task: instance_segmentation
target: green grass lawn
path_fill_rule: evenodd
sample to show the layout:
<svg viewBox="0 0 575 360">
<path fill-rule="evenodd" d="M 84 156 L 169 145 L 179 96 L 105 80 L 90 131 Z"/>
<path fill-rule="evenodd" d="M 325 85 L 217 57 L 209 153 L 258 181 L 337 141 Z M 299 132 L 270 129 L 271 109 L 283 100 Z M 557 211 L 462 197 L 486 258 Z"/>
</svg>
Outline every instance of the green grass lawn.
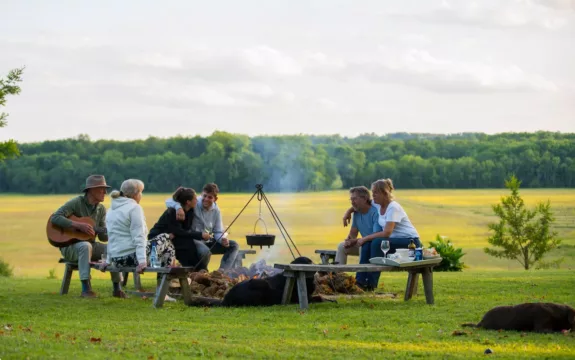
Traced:
<svg viewBox="0 0 575 360">
<path fill-rule="evenodd" d="M 402 300 L 406 277 L 405 273 L 383 274 L 380 291 L 399 293 L 398 299 L 376 299 L 366 296 L 362 299 L 347 300 L 343 296 L 338 303 L 312 304 L 308 312 L 299 312 L 297 305 L 242 309 L 208 308 L 188 308 L 181 301 L 166 304 L 163 309 L 153 309 L 151 299 L 133 298 L 122 300 L 111 297 L 110 281 L 100 279 L 94 280 L 94 288 L 100 295 L 100 299 L 84 299 L 77 297 L 80 291 L 78 278 L 73 279 L 69 296 L 58 296 L 60 280 L 37 278 L 0 278 L 0 359 L 100 359 L 247 358 L 315 358 L 319 359 L 408 358 L 461 359 L 484 358 L 483 351 L 488 348 L 493 350 L 492 358 L 544 359 L 575 358 L 575 335 L 504 332 L 469 329 L 467 336 L 452 336 L 462 322 L 479 321 L 484 312 L 495 306 L 525 302 L 551 301 L 575 306 L 575 276 L 568 270 L 536 271 L 469 271 L 461 273 L 434 273 L 436 305 L 427 306 L 421 287 L 418 295 L 408 302 Z M 152 279 L 145 278 L 144 286 L 152 287 Z"/>
</svg>

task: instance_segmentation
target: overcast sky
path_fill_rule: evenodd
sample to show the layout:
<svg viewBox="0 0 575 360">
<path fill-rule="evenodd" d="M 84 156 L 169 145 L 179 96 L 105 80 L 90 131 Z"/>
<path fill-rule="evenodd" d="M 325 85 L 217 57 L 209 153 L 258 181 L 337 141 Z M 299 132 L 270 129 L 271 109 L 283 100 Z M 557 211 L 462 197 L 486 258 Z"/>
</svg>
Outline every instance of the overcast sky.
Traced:
<svg viewBox="0 0 575 360">
<path fill-rule="evenodd" d="M 86 133 L 92 138 L 135 139 L 151 136 L 208 135 L 216 130 L 247 134 L 336 134 L 355 136 L 362 133 L 419 132 L 448 133 L 474 131 L 487 132 L 551 130 L 575 132 L 575 0 L 495 0 L 465 1 L 397 0 L 349 1 L 327 0 L 158 1 L 0 0 L 0 74 L 5 75 L 9 69 L 26 65 L 21 96 L 8 98 L 9 125 L 0 130 L 0 141 L 12 138 L 22 142 L 64 138 Z"/>
</svg>

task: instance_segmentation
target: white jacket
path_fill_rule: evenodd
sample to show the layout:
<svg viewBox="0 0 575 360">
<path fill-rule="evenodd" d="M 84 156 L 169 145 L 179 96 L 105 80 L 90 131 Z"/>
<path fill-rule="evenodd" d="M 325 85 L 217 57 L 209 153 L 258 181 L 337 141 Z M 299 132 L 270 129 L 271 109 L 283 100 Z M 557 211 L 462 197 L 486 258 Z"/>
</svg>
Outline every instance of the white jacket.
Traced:
<svg viewBox="0 0 575 360">
<path fill-rule="evenodd" d="M 136 253 L 137 259 L 140 264 L 146 263 L 146 249 L 148 229 L 147 230 L 146 221 L 142 207 L 133 199 L 125 197 L 119 197 L 112 200 L 110 209 L 106 215 L 106 225 L 108 234 L 107 255 L 107 263 L 110 263 L 112 257 L 118 257 Z"/>
</svg>

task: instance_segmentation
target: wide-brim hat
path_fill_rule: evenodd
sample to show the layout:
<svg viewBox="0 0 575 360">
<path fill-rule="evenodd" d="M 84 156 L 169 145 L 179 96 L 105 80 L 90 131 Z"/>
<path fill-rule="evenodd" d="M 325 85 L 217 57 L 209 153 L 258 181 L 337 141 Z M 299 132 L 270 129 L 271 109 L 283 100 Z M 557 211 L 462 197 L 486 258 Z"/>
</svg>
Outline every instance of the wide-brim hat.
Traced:
<svg viewBox="0 0 575 360">
<path fill-rule="evenodd" d="M 102 187 L 109 188 L 112 186 L 108 186 L 106 183 L 105 177 L 102 175 L 91 175 L 86 179 L 86 183 L 85 187 L 83 191 L 85 191 L 91 188 L 97 188 Z"/>
</svg>

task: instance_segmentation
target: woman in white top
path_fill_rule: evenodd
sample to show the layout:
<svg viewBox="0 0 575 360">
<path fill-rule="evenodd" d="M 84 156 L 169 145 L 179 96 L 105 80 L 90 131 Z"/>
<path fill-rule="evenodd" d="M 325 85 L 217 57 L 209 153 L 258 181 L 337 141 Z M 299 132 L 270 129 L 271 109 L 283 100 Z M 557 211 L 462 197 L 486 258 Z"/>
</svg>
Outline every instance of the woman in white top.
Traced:
<svg viewBox="0 0 575 360">
<path fill-rule="evenodd" d="M 148 230 L 144 213 L 140 203 L 144 186 L 142 181 L 135 179 L 128 179 L 122 183 L 120 192 L 116 190 L 111 193 L 112 203 L 106 217 L 106 224 L 108 235 L 108 242 L 107 259 L 100 269 L 104 270 L 109 264 L 117 268 L 128 267 L 136 267 L 138 272 L 142 274 L 148 263 L 147 259 L 150 255 L 151 243 L 155 242 L 158 257 L 162 267 L 172 266 L 175 260 L 175 251 L 171 241 L 173 234 L 161 234 L 148 241 Z"/>
<path fill-rule="evenodd" d="M 384 237 L 390 240 L 390 254 L 394 253 L 397 248 L 407 248 L 412 239 L 419 248 L 421 244 L 418 233 L 400 204 L 395 201 L 393 194 L 394 189 L 392 180 L 388 178 L 375 181 L 372 186 L 373 205 L 378 209 L 379 215 L 378 222 L 383 230 L 375 232 L 358 240 L 360 246 L 369 241 L 379 239 L 378 244 Z M 379 256 L 384 256 L 382 251 Z"/>
</svg>

